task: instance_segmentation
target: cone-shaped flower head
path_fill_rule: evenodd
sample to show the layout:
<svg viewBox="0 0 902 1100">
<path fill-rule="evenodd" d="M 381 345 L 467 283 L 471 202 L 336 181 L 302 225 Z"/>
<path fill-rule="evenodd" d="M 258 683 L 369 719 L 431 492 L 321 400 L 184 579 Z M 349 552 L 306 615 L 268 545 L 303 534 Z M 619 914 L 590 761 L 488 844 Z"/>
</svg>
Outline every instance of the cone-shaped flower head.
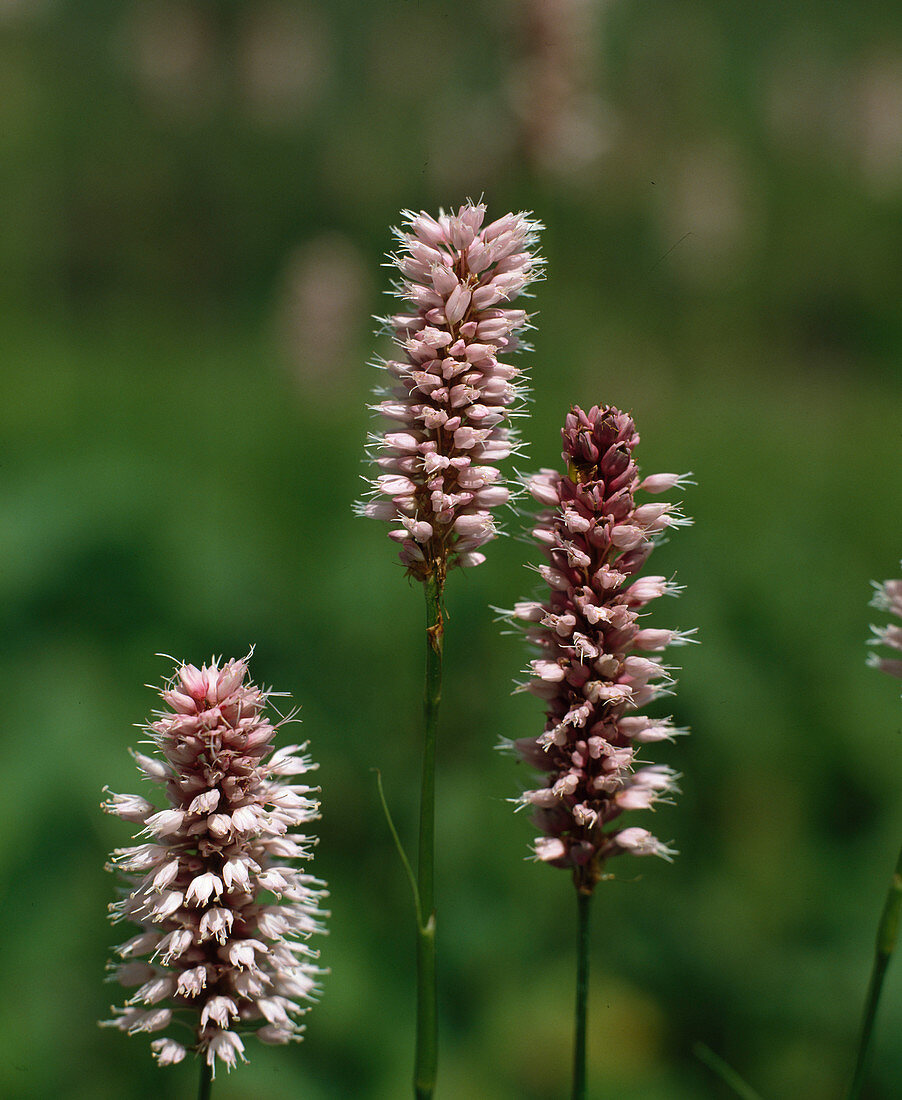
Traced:
<svg viewBox="0 0 902 1100">
<path fill-rule="evenodd" d="M 141 827 L 136 846 L 115 850 L 110 869 L 122 871 L 128 884 L 122 899 L 110 906 L 113 922 L 130 921 L 142 930 L 115 949 L 121 961 L 110 964 L 111 979 L 135 991 L 105 1024 L 125 1031 L 163 1033 L 178 1019 L 195 1035 L 188 1048 L 199 1051 L 214 1068 L 217 1058 L 230 1068 L 244 1058 L 242 1034 L 254 1033 L 265 1043 L 283 1043 L 300 1038 L 303 1029 L 295 1020 L 317 996 L 320 971 L 308 939 L 324 930 L 320 906 L 325 884 L 298 869 L 295 863 L 312 858 L 313 839 L 296 831 L 319 817 L 316 790 L 302 781 L 315 766 L 299 744 L 273 751 L 272 741 L 283 718 L 274 724 L 263 714 L 270 694 L 249 681 L 246 660 L 231 660 L 220 667 L 216 659 L 208 666 L 181 665 L 160 695 L 166 705 L 145 728 L 158 750 L 154 756 L 134 755 L 142 775 L 166 795 L 163 810 L 141 796 L 110 794 L 103 809 Z M 150 1044 L 160 1065 L 174 1064 L 186 1055 L 184 1040 L 161 1035 Z"/>
<path fill-rule="evenodd" d="M 404 310 L 387 321 L 398 349 L 397 359 L 377 363 L 393 377 L 373 410 L 395 423 L 390 431 L 371 440 L 374 460 L 382 472 L 371 482 L 373 499 L 359 506 L 360 513 L 393 523 L 390 537 L 401 544 L 400 558 L 411 574 L 423 579 L 437 572 L 441 581 L 448 567 L 476 565 L 485 559 L 479 548 L 496 535 L 492 511 L 510 498 L 497 467 L 517 447 L 508 412 L 521 401 L 520 369 L 506 361 L 519 345 L 519 334 L 527 324 L 527 313 L 508 306 L 540 274 L 542 264 L 533 251 L 540 225 L 525 214 L 509 214 L 484 227 L 485 205 L 468 203 L 454 215 L 405 212 L 404 227 L 395 231 L 402 248 L 392 259 L 403 276 L 395 288 Z"/>
<path fill-rule="evenodd" d="M 881 584 L 875 584 L 875 594 L 871 605 L 892 614 L 902 622 L 902 579 L 888 580 Z M 896 623 L 881 627 L 871 627 L 875 637 L 871 640 L 874 645 L 886 646 L 898 652 L 902 652 L 902 626 Z M 902 679 L 902 657 L 888 657 L 872 654 L 869 659 L 871 665 Z"/>
<path fill-rule="evenodd" d="M 660 654 L 670 645 L 687 642 L 687 633 L 647 626 L 642 621 L 644 608 L 657 597 L 679 591 L 661 575 L 636 578 L 662 530 L 689 522 L 669 503 L 637 501 L 637 492 L 656 494 L 686 483 L 687 478 L 665 473 L 642 479 L 631 454 L 640 440 L 631 417 L 612 407 L 593 407 L 588 413 L 574 406 L 562 431 L 567 474 L 543 469 L 528 482 L 532 494 L 545 507 L 533 532 L 549 559 L 538 571 L 548 586 L 541 598 L 516 605 L 511 617 L 527 624 L 526 637 L 540 649 L 542 655 L 531 663 L 526 688 L 547 702 L 547 720 L 543 736 L 515 741 L 515 748 L 526 761 L 545 773 L 543 786 L 524 792 L 519 801 L 534 808 L 534 820 L 544 834 L 534 842 L 537 858 L 573 870 L 578 889 L 590 893 L 608 856 L 623 852 L 671 857 L 674 853 L 642 826 L 619 827 L 623 811 L 650 809 L 674 791 L 678 776 L 667 766 L 649 764 L 642 756 L 646 746 L 679 733 L 668 718 L 651 718 L 636 713 L 667 691 L 674 681 Z"/>
</svg>

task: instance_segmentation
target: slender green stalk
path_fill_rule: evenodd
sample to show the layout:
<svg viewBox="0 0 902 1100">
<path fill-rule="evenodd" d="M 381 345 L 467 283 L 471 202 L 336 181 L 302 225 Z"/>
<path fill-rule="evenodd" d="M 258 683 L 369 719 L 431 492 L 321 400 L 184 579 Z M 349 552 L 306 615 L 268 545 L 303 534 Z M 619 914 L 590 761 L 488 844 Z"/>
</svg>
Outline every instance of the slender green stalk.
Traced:
<svg viewBox="0 0 902 1100">
<path fill-rule="evenodd" d="M 418 889 L 417 882 L 406 853 L 404 849 L 387 804 L 383 787 L 380 769 L 374 769 L 376 774 L 378 791 L 382 809 L 401 861 L 411 887 L 414 902 L 417 928 L 422 924 Z"/>
<path fill-rule="evenodd" d="M 577 923 L 577 949 L 574 1059 L 572 1100 L 586 1100 L 586 1039 L 589 967 L 589 923 L 592 894 L 577 889 L 578 918 Z"/>
<path fill-rule="evenodd" d="M 417 1025 L 415 1075 L 414 1081 L 417 1100 L 429 1100 L 434 1094 L 437 1066 L 437 1005 L 435 955 L 434 858 L 436 729 L 441 690 L 443 633 L 444 626 L 441 607 L 443 577 L 434 572 L 425 581 L 427 639 L 424 700 L 425 714 L 424 744 L 417 870 L 418 917 L 417 940 Z"/>
<path fill-rule="evenodd" d="M 847 1096 L 849 1100 L 857 1100 L 863 1086 L 873 1029 L 882 989 L 883 980 L 896 944 L 902 912 L 902 849 L 900 851 L 894 874 L 890 884 L 877 932 L 875 955 L 865 1006 L 854 1072 Z"/>
<path fill-rule="evenodd" d="M 212 1068 L 207 1062 L 206 1057 L 202 1055 L 200 1059 L 200 1072 L 198 1096 L 198 1100 L 210 1100 L 212 1083 Z"/>
</svg>

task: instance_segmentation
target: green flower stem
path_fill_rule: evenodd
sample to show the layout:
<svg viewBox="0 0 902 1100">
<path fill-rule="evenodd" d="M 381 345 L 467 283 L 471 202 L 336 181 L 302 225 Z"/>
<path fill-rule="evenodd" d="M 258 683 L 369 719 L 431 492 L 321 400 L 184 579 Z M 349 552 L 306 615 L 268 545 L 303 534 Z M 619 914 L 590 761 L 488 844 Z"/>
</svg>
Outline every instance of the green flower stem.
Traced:
<svg viewBox="0 0 902 1100">
<path fill-rule="evenodd" d="M 198 1096 L 198 1100 L 210 1100 L 212 1083 L 212 1068 L 207 1062 L 205 1055 L 202 1053 L 200 1061 L 200 1072 Z"/>
<path fill-rule="evenodd" d="M 417 869 L 418 918 L 417 939 L 417 1023 L 415 1077 L 414 1081 L 417 1100 L 429 1100 L 434 1095 L 437 1067 L 437 1007 L 435 951 L 434 863 L 436 731 L 442 679 L 443 619 L 441 607 L 443 577 L 434 572 L 425 581 L 427 648 L 425 678 L 425 723 Z"/>
<path fill-rule="evenodd" d="M 854 1072 L 847 1096 L 849 1100 L 857 1100 L 863 1086 L 871 1038 L 882 989 L 883 980 L 896 944 L 902 912 L 902 851 L 901 849 L 894 874 L 888 891 L 877 934 L 875 955 L 865 1007 Z"/>
<path fill-rule="evenodd" d="M 577 889 L 578 914 L 577 929 L 577 951 L 574 1054 L 572 1100 L 586 1100 L 586 1036 L 588 997 L 589 959 L 589 922 L 592 893 Z"/>
</svg>

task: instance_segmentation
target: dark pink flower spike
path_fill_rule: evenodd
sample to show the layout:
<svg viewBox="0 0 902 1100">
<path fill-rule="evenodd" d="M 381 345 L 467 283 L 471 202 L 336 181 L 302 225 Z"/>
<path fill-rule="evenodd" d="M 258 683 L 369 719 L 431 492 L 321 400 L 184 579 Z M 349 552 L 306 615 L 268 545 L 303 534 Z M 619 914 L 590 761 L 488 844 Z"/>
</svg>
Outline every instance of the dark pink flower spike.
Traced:
<svg viewBox="0 0 902 1100">
<path fill-rule="evenodd" d="M 395 231 L 402 248 L 392 259 L 403 277 L 395 289 L 405 311 L 386 320 L 400 353 L 397 359 L 377 363 L 393 377 L 373 410 L 395 423 L 396 427 L 371 440 L 374 461 L 382 472 L 370 482 L 373 499 L 358 505 L 359 513 L 394 523 L 389 536 L 401 545 L 400 558 L 410 574 L 423 579 L 435 573 L 442 583 L 448 567 L 477 565 L 485 559 L 480 548 L 497 534 L 492 511 L 510 498 L 496 465 L 517 449 L 516 437 L 509 424 L 511 408 L 522 402 L 521 370 L 505 361 L 517 348 L 528 314 L 508 305 L 541 274 L 542 262 L 533 251 L 541 225 L 524 214 L 510 214 L 484 227 L 485 204 L 466 203 L 455 215 L 406 212 L 404 227 Z"/>
<path fill-rule="evenodd" d="M 529 489 L 544 507 L 533 533 L 550 561 L 537 569 L 548 586 L 543 598 L 518 604 L 510 616 L 526 624 L 525 635 L 542 654 L 530 664 L 527 689 L 547 702 L 547 719 L 543 735 L 514 742 L 523 760 L 546 774 L 542 786 L 524 792 L 518 802 L 534 807 L 533 819 L 544 835 L 535 840 L 536 858 L 573 871 L 578 890 L 590 894 L 608 857 L 622 852 L 671 858 L 674 852 L 642 827 L 618 828 L 622 812 L 649 809 L 675 791 L 678 775 L 666 766 L 649 764 L 641 757 L 643 746 L 687 732 L 674 728 L 669 718 L 652 718 L 636 713 L 672 688 L 671 670 L 659 655 L 667 646 L 687 643 L 692 633 L 646 627 L 640 622 L 644 608 L 654 599 L 680 590 L 660 575 L 637 578 L 661 531 L 690 522 L 670 504 L 636 501 L 637 492 L 657 493 L 688 483 L 688 478 L 665 473 L 642 480 L 632 456 L 639 439 L 631 417 L 614 408 L 597 406 L 586 412 L 575 406 L 568 415 L 562 433 L 567 474 L 543 469 L 529 481 Z"/>
<path fill-rule="evenodd" d="M 194 1032 L 191 1044 L 163 1035 L 150 1044 L 160 1066 L 178 1063 L 190 1048 L 200 1053 L 214 1070 L 217 1058 L 230 1069 L 244 1057 L 242 1035 L 253 1034 L 266 1043 L 283 1043 L 300 1039 L 304 1028 L 293 1019 L 306 1012 L 319 991 L 318 953 L 307 944 L 312 935 L 322 933 L 324 884 L 293 865 L 312 858 L 313 838 L 295 831 L 319 818 L 318 788 L 292 781 L 316 768 L 299 744 L 272 751 L 276 730 L 293 716 L 271 723 L 264 713 L 270 694 L 249 682 L 246 659 L 202 666 L 181 665 L 160 694 L 166 706 L 145 729 L 158 750 L 155 758 L 134 754 L 143 777 L 162 789 L 169 806 L 161 810 L 139 796 L 110 794 L 102 809 L 142 827 L 138 845 L 114 851 L 110 869 L 120 871 L 127 884 L 121 900 L 110 905 L 112 922 L 130 921 L 142 930 L 115 949 L 120 961 L 110 963 L 111 979 L 136 991 L 105 1025 L 129 1032 L 163 1032 L 178 1021 Z"/>
<path fill-rule="evenodd" d="M 888 580 L 881 584 L 875 584 L 875 595 L 872 601 L 872 606 L 896 616 L 902 622 L 902 579 Z M 885 646 L 902 653 L 902 625 L 890 624 L 883 627 L 871 627 L 875 637 L 871 640 L 871 644 Z M 902 679 L 902 657 L 886 657 L 871 653 L 868 658 L 870 665 Z"/>
</svg>

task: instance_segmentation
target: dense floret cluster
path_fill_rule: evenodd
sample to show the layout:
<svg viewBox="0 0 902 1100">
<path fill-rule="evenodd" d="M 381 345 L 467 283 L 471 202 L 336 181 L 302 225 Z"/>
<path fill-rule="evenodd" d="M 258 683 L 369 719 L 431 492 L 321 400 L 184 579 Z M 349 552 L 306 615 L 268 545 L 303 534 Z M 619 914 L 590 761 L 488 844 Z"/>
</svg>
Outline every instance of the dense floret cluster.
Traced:
<svg viewBox="0 0 902 1100">
<path fill-rule="evenodd" d="M 377 363 L 393 377 L 373 410 L 400 426 L 370 440 L 374 461 L 382 472 L 371 481 L 372 499 L 359 505 L 360 513 L 394 523 L 389 536 L 401 545 L 400 558 L 411 574 L 423 579 L 436 573 L 441 582 L 448 567 L 475 565 L 485 560 L 480 548 L 497 534 L 492 510 L 510 499 L 497 465 L 517 447 L 508 418 L 522 399 L 521 370 L 507 361 L 528 321 L 526 311 L 508 306 L 541 272 L 542 264 L 533 251 L 540 225 L 525 214 L 509 214 L 484 227 L 485 205 L 468 203 L 454 215 L 408 214 L 404 227 L 396 231 L 402 249 L 392 259 L 403 277 L 395 289 L 405 310 L 387 320 L 400 353 L 399 358 Z"/>
<path fill-rule="evenodd" d="M 109 794 L 104 810 L 141 827 L 138 845 L 115 850 L 110 869 L 122 871 L 128 884 L 122 899 L 110 906 L 113 923 L 126 919 L 142 931 L 116 948 L 119 962 L 111 964 L 111 979 L 135 991 L 107 1025 L 130 1033 L 162 1033 L 179 1020 L 194 1034 L 193 1044 L 162 1036 L 150 1044 L 160 1065 L 177 1063 L 193 1048 L 215 1069 L 217 1059 L 230 1068 L 244 1058 L 241 1034 L 252 1033 L 264 1042 L 283 1043 L 300 1038 L 303 1029 L 293 1018 L 305 1012 L 318 991 L 317 952 L 308 945 L 310 936 L 322 932 L 324 884 L 291 864 L 312 858 L 313 838 L 293 831 L 319 818 L 318 789 L 292 780 L 316 768 L 299 744 L 273 751 L 272 741 L 282 720 L 273 725 L 263 712 L 270 695 L 249 681 L 246 660 L 231 660 L 220 667 L 216 660 L 207 666 L 181 665 L 160 696 L 167 706 L 145 727 L 158 752 L 153 757 L 134 753 L 141 775 L 164 791 L 167 805 L 163 810 L 139 795 Z"/>
<path fill-rule="evenodd" d="M 639 754 L 645 746 L 680 733 L 668 718 L 652 718 L 636 713 L 673 687 L 672 671 L 659 656 L 668 646 L 688 642 L 687 632 L 643 626 L 640 620 L 650 601 L 679 590 L 663 576 L 636 577 L 652 550 L 659 532 L 688 522 L 670 503 L 637 502 L 636 493 L 656 494 L 686 483 L 687 478 L 665 473 L 641 479 L 632 453 L 640 439 L 630 416 L 612 407 L 593 407 L 588 413 L 574 406 L 563 429 L 565 475 L 546 468 L 528 481 L 532 494 L 544 507 L 533 533 L 549 559 L 538 570 L 548 589 L 543 598 L 517 604 L 510 617 L 526 624 L 526 636 L 542 653 L 530 665 L 527 689 L 547 702 L 547 720 L 543 735 L 514 742 L 521 757 L 544 773 L 543 785 L 524 792 L 519 801 L 534 808 L 533 819 L 544 834 L 534 842 L 538 859 L 573 870 L 579 888 L 590 893 L 608 856 L 623 852 L 671 857 L 672 850 L 641 826 L 615 827 L 622 812 L 650 808 L 673 792 L 678 777 L 669 766 L 644 763 Z"/>
</svg>

